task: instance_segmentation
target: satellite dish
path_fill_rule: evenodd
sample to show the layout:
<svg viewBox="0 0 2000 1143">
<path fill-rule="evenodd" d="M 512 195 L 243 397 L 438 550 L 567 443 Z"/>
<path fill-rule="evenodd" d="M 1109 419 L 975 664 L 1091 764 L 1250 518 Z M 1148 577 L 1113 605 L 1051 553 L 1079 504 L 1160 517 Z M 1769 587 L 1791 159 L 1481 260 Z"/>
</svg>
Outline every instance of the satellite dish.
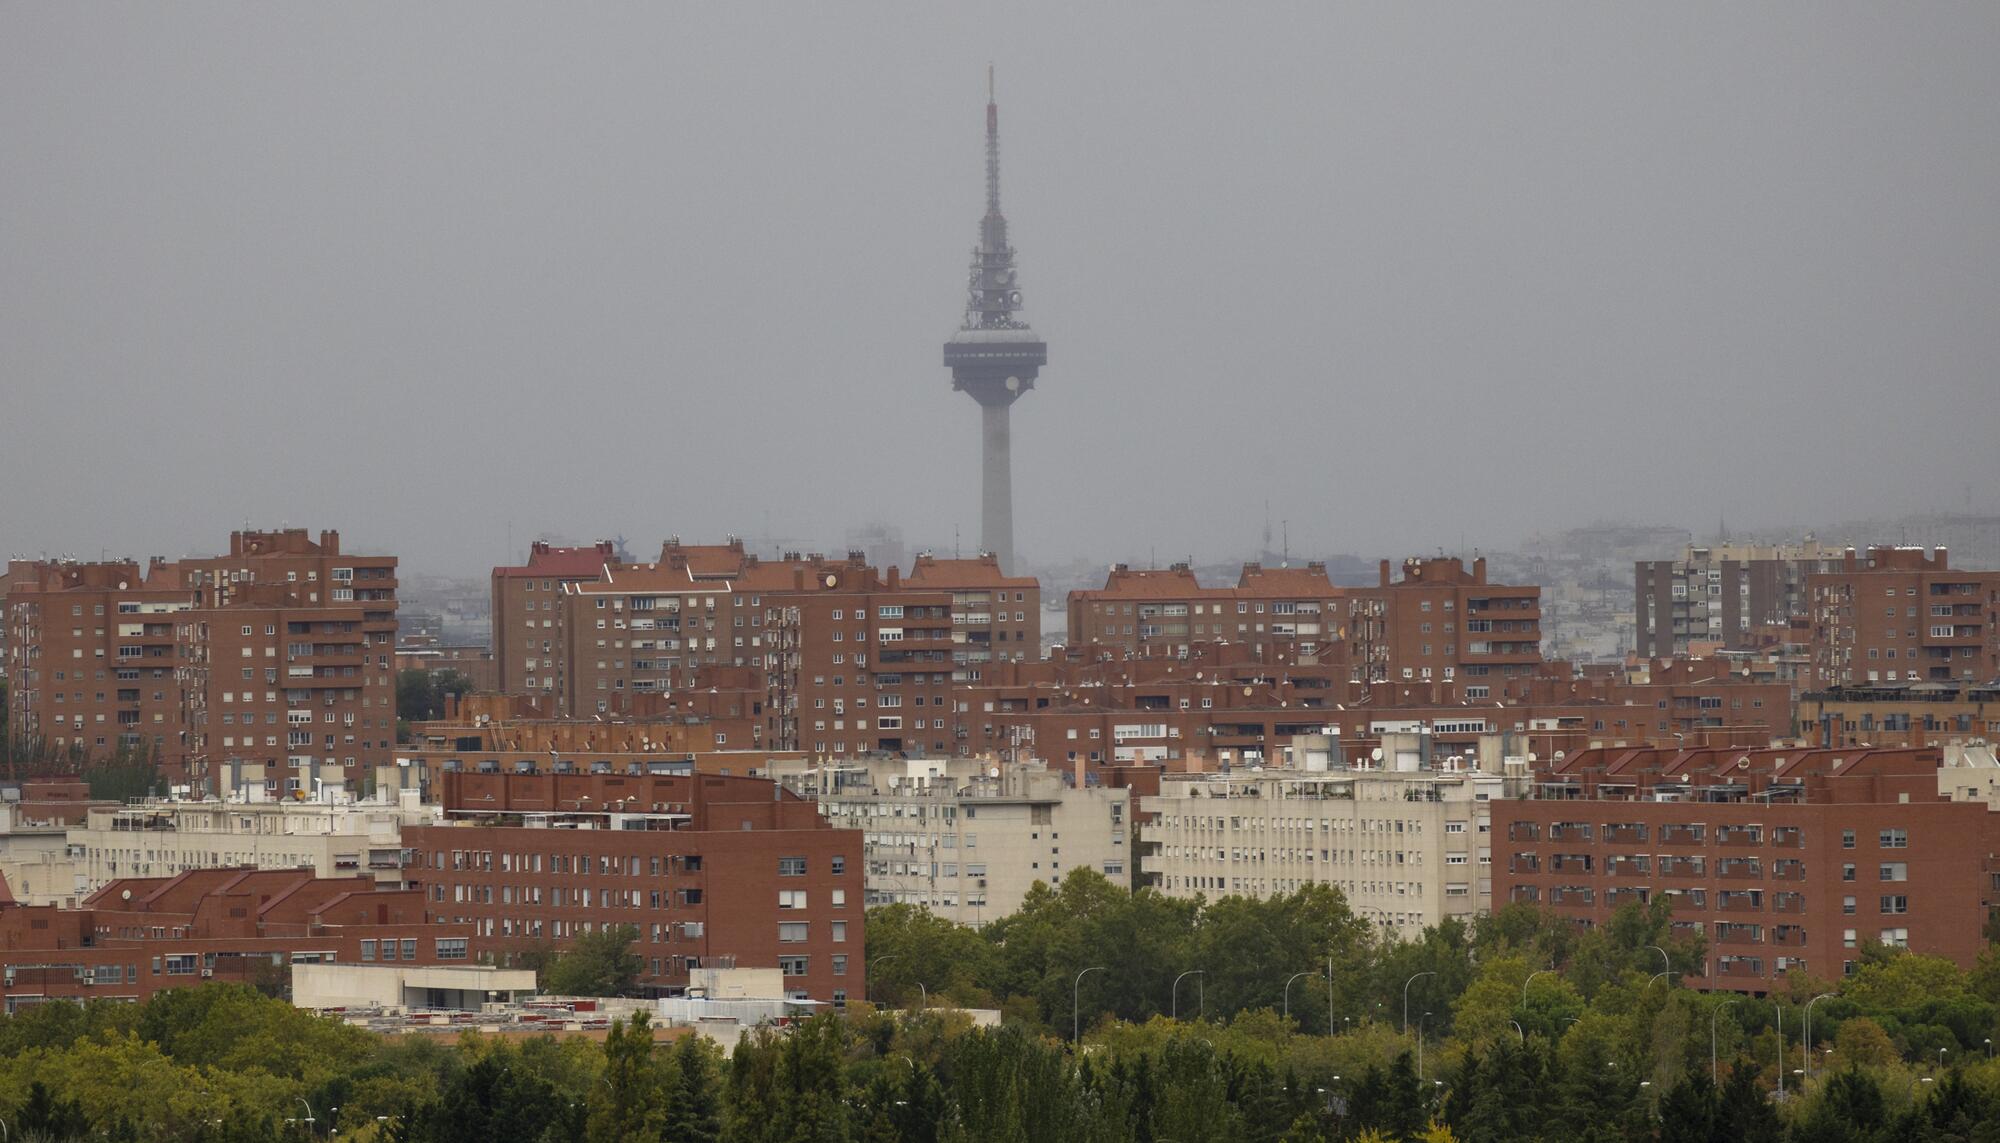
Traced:
<svg viewBox="0 0 2000 1143">
<path fill-rule="evenodd" d="M 1021 304 L 1022 300 L 1022 294 L 1018 291 L 1013 291 L 1007 296 L 1010 303 L 1017 306 Z"/>
<path fill-rule="evenodd" d="M 1379 762 L 1384 758 L 1383 750 L 1379 746 L 1371 749 L 1369 757 L 1372 761 Z"/>
<path fill-rule="evenodd" d="M 839 578 L 837 574 L 829 573 L 824 576 L 823 582 L 826 587 L 831 588 L 837 587 L 839 582 Z"/>
<path fill-rule="evenodd" d="M 121 900 L 130 900 L 132 896 L 132 891 L 128 888 L 121 891 Z"/>
<path fill-rule="evenodd" d="M 1553 757 L 1555 761 L 1560 762 L 1564 760 L 1566 756 L 1566 751 L 1559 750 L 1555 752 Z"/>
<path fill-rule="evenodd" d="M 997 779 L 1000 775 L 1000 768 L 996 766 L 989 768 L 988 775 L 991 778 Z"/>
</svg>

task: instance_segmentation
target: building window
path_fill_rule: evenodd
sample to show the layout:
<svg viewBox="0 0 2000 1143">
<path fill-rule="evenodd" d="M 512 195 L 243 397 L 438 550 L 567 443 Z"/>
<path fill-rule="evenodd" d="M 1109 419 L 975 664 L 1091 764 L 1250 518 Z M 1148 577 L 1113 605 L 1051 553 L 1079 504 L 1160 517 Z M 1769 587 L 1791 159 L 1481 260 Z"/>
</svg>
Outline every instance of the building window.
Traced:
<svg viewBox="0 0 2000 1143">
<path fill-rule="evenodd" d="M 1907 848 L 1908 842 L 1906 829 L 1885 829 L 1880 831 L 1879 838 L 1880 848 L 1889 849 Z"/>
<path fill-rule="evenodd" d="M 364 962 L 371 962 L 377 959 L 376 954 L 377 944 L 376 940 L 361 940 L 360 945 L 360 959 Z"/>
<path fill-rule="evenodd" d="M 832 974 L 836 976 L 844 976 L 847 972 L 848 958 L 847 954 L 833 954 L 831 958 L 832 964 Z"/>
<path fill-rule="evenodd" d="M 1842 913 L 1848 915 L 1852 915 L 1856 913 L 1857 909 L 1857 902 L 1855 897 L 1851 896 L 1844 896 L 1842 902 Z"/>
<path fill-rule="evenodd" d="M 782 974 L 789 977 L 802 976 L 807 975 L 809 958 L 805 956 L 780 956 L 779 961 Z"/>
<path fill-rule="evenodd" d="M 845 871 L 845 858 L 841 855 L 835 855 L 830 860 L 830 870 L 833 875 L 843 875 Z"/>
<path fill-rule="evenodd" d="M 1856 866 L 1850 862 L 1842 865 L 1841 881 L 1846 882 L 1851 882 L 1856 880 Z"/>
<path fill-rule="evenodd" d="M 1878 871 L 1878 880 L 1885 882 L 1902 882 L 1908 879 L 1907 863 L 1901 862 L 1885 862 L 1880 864 Z"/>
<path fill-rule="evenodd" d="M 1856 846 L 1856 831 L 1852 829 L 1846 829 L 1842 831 L 1842 849 L 1854 849 Z"/>
<path fill-rule="evenodd" d="M 440 938 L 436 940 L 437 959 L 441 961 L 452 960 L 466 960 L 468 955 L 467 938 Z"/>
<path fill-rule="evenodd" d="M 803 943 L 807 941 L 809 936 L 809 922 L 783 922 L 778 925 L 778 939 L 780 943 Z"/>
<path fill-rule="evenodd" d="M 1886 914 L 1900 914 L 1908 912 L 1908 900 L 1906 895 L 1883 895 L 1880 899 L 1880 912 Z"/>
<path fill-rule="evenodd" d="M 842 920 L 831 922 L 831 940 L 836 943 L 844 943 L 847 939 L 847 928 L 848 922 Z"/>
<path fill-rule="evenodd" d="M 785 856 L 779 858 L 778 871 L 780 876 L 804 876 L 807 872 L 807 859 L 802 856 Z"/>
<path fill-rule="evenodd" d="M 782 910 L 802 910 L 808 907 L 808 893 L 804 890 L 780 890 L 778 907 Z"/>
</svg>

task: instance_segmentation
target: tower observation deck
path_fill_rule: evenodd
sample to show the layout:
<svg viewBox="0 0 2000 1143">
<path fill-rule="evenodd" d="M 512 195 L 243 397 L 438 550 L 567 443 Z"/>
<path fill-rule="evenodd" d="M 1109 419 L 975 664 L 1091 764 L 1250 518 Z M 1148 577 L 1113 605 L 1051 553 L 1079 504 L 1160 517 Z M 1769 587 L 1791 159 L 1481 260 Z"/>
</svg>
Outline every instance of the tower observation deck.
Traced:
<svg viewBox="0 0 2000 1143">
<path fill-rule="evenodd" d="M 980 223 L 980 240 L 971 257 L 965 322 L 943 347 L 943 362 L 951 371 L 954 389 L 968 393 L 982 409 L 982 489 L 981 548 L 994 554 L 1006 574 L 1015 573 L 1011 481 L 1011 405 L 1033 387 L 1047 358 L 1047 346 L 1019 315 L 1022 299 L 1015 267 L 1015 252 L 1008 241 L 1006 220 L 1001 212 L 997 105 L 993 98 L 991 68 L 986 121 L 986 211 Z"/>
</svg>

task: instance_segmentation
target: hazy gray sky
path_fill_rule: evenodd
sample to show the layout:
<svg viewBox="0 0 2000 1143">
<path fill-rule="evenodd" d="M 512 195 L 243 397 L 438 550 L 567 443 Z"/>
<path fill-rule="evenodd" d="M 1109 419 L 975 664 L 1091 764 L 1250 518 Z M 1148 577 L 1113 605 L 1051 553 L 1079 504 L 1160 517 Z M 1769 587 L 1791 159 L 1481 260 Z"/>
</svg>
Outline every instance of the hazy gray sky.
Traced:
<svg viewBox="0 0 2000 1143">
<path fill-rule="evenodd" d="M 1298 550 L 1398 551 L 1486 543 L 1602 518 L 1742 525 L 1933 508 L 1995 510 L 2000 412 L 2000 4 L 980 5 L 10 4 L 0 9 L 0 552 L 165 553 L 218 546 L 243 521 L 333 527 L 422 569 L 481 570 L 535 534 L 711 537 L 768 530 L 833 543 L 851 523 L 890 521 L 915 543 L 977 535 L 977 411 L 941 368 L 981 207 L 984 65 L 998 64 L 1007 204 L 1031 321 L 1051 345 L 1040 387 L 1014 410 L 1018 545 L 1027 560 L 1237 554 L 1255 545 L 1267 497 Z"/>
</svg>

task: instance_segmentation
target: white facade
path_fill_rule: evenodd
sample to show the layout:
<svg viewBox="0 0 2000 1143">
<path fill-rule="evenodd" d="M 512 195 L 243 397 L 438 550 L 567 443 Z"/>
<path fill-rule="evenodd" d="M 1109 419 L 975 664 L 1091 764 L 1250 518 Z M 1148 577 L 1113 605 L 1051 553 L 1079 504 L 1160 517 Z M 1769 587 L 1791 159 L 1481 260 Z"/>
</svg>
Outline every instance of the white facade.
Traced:
<svg viewBox="0 0 2000 1143">
<path fill-rule="evenodd" d="M 1141 812 L 1155 816 L 1144 826 L 1142 870 L 1147 882 L 1170 896 L 1272 895 L 1320 882 L 1340 888 L 1356 915 L 1407 937 L 1447 917 L 1484 913 L 1491 905 L 1490 801 L 1503 796 L 1505 779 L 1495 774 L 1427 770 L 1359 769 L 1256 770 L 1217 774 L 1164 775 L 1161 795 L 1142 799 Z"/>
<path fill-rule="evenodd" d="M 958 923 L 979 925 L 1016 911 L 1035 882 L 1054 884 L 1069 870 L 1089 867 L 1121 885 L 1131 884 L 1130 797 L 1128 790 L 1097 787 L 1073 788 L 1063 775 L 1036 762 L 1004 763 L 952 757 L 948 759 L 861 759 L 850 762 L 773 764 L 771 776 L 820 803 L 821 811 L 836 828 L 861 829 L 867 904 L 913 903 Z"/>
<path fill-rule="evenodd" d="M 86 825 L 67 831 L 67 851 L 88 893 L 119 877 L 170 877 L 189 870 L 225 866 L 269 868 L 311 868 L 320 877 L 346 877 L 366 872 L 383 882 L 401 882 L 404 861 L 400 830 L 406 825 L 434 824 L 440 820 L 439 807 L 419 803 L 413 790 L 394 800 L 344 801 L 164 800 L 90 809 Z"/>
</svg>

